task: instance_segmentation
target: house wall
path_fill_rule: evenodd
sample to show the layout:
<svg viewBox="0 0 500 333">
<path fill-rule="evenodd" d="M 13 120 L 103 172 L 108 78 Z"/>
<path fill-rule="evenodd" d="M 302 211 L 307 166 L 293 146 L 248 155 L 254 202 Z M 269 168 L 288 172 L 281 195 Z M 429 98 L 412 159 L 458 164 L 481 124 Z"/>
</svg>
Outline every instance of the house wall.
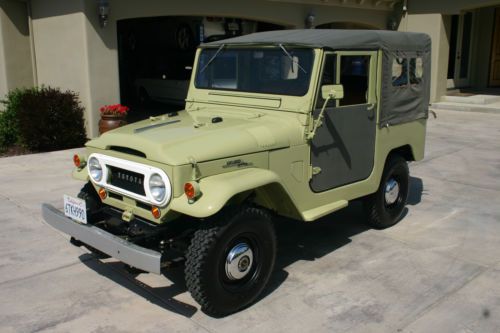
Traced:
<svg viewBox="0 0 500 333">
<path fill-rule="evenodd" d="M 411 13 L 415 14 L 430 13 L 438 13 L 442 14 L 447 15 L 459 14 L 462 10 L 470 10 L 500 5 L 500 0 L 407 0 L 408 5 L 408 9 Z"/>
<path fill-rule="evenodd" d="M 0 0 L 0 99 L 2 99 L 9 90 L 22 87 L 29 87 L 33 85 L 33 73 L 31 63 L 30 41 L 27 10 L 26 4 L 20 1 L 6 0 Z"/>
<path fill-rule="evenodd" d="M 442 96 L 446 94 L 446 88 L 449 48 L 449 43 L 446 30 L 445 19 L 442 14 L 408 14 L 403 17 L 399 27 L 399 31 L 416 32 L 420 32 L 428 34 L 431 38 L 432 44 L 431 71 L 431 102 L 437 101 Z"/>
<path fill-rule="evenodd" d="M 71 90 L 78 93 L 81 101 L 87 111 L 91 109 L 92 97 L 90 91 L 88 45 L 86 33 L 86 17 L 83 13 L 84 0 L 74 0 L 70 1 L 64 0 L 31 0 L 31 6 L 34 44 L 36 52 L 36 65 L 38 85 L 48 85 L 66 90 Z M 90 135 L 94 135 L 95 125 L 94 113 L 86 112 L 85 117 L 87 129 Z"/>
</svg>

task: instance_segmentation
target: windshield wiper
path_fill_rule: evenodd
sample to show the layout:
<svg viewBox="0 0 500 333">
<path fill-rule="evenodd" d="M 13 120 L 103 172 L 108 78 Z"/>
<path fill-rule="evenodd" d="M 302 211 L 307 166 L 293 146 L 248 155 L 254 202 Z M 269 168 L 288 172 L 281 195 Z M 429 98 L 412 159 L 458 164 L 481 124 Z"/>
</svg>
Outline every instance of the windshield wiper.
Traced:
<svg viewBox="0 0 500 333">
<path fill-rule="evenodd" d="M 225 44 L 221 44 L 219 48 L 218 48 L 216 52 L 209 60 L 204 66 L 201 70 L 200 73 L 203 73 L 206 68 L 211 64 L 214 59 L 215 61 L 215 59 L 225 46 Z"/>
<path fill-rule="evenodd" d="M 300 65 L 287 50 L 282 44 L 278 44 L 279 46 L 283 51 L 289 58 L 292 62 L 292 63 L 296 64 L 299 68 L 300 69 L 306 74 L 307 74 L 307 71 L 301 66 Z M 292 74 L 293 72 L 293 65 L 292 67 Z"/>
</svg>

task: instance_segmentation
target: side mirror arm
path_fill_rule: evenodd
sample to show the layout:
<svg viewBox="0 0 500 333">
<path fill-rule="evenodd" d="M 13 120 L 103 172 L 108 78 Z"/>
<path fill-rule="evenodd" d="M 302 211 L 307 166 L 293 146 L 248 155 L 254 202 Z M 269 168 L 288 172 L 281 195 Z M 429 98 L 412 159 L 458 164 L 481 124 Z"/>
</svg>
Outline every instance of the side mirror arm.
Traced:
<svg viewBox="0 0 500 333">
<path fill-rule="evenodd" d="M 317 119 L 313 120 L 313 127 L 311 131 L 306 134 L 306 139 L 311 141 L 314 137 L 316 133 L 318 127 L 322 124 L 322 120 L 324 116 L 324 112 L 329 101 L 332 99 L 333 95 L 329 94 L 324 103 L 319 115 Z"/>
</svg>

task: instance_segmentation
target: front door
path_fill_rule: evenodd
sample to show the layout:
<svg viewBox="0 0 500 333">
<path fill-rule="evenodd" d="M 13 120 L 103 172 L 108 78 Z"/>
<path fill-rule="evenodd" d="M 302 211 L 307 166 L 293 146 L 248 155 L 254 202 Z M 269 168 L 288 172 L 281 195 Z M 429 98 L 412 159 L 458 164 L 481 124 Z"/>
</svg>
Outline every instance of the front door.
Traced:
<svg viewBox="0 0 500 333">
<path fill-rule="evenodd" d="M 456 88 L 465 87 L 470 85 L 470 66 L 471 62 L 473 19 L 474 19 L 473 12 L 466 12 L 460 15 L 453 15 L 452 17 L 450 37 L 450 50 L 448 66 L 448 75 L 447 88 Z"/>
<path fill-rule="evenodd" d="M 323 121 L 311 143 L 311 161 L 313 169 L 313 175 L 310 183 L 311 189 L 315 192 L 320 192 L 363 180 L 369 177 L 373 169 L 376 126 L 376 98 L 375 91 L 377 67 L 377 53 L 373 51 L 359 52 L 333 52 L 325 54 L 320 85 L 342 84 L 344 88 L 344 98 L 336 101 L 330 101 L 325 111 Z M 319 91 L 313 116 L 317 118 L 324 103 Z"/>
</svg>

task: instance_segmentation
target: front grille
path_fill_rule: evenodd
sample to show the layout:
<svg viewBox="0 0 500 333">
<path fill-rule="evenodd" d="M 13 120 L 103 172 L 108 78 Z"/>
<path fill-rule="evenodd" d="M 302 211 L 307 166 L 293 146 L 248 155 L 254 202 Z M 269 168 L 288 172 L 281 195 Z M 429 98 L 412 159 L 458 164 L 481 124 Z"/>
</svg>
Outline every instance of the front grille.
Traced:
<svg viewBox="0 0 500 333">
<path fill-rule="evenodd" d="M 110 171 L 108 179 L 108 183 L 112 185 L 134 193 L 139 194 L 145 196 L 144 183 L 144 175 L 139 173 L 134 172 L 116 167 L 107 165 Z"/>
</svg>

